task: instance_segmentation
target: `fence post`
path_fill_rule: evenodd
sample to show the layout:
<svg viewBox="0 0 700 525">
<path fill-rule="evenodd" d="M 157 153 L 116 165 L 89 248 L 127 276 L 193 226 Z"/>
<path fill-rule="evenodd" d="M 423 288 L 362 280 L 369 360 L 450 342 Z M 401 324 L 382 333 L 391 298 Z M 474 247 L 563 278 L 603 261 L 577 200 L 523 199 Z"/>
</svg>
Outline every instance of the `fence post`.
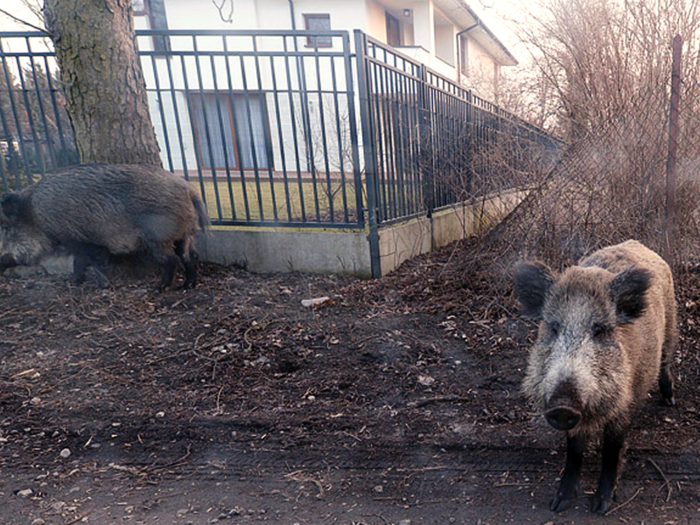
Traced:
<svg viewBox="0 0 700 525">
<path fill-rule="evenodd" d="M 666 170 L 666 203 L 664 233 L 664 257 L 669 264 L 673 262 L 675 251 L 675 200 L 676 178 L 676 158 L 679 128 L 678 124 L 679 116 L 682 39 L 680 35 L 676 35 L 673 40 L 673 53 L 670 108 L 668 152 Z"/>
<path fill-rule="evenodd" d="M 420 85 L 418 103 L 419 120 L 418 122 L 419 130 L 420 152 L 420 175 L 422 184 L 423 202 L 427 218 L 431 218 L 435 205 L 435 189 L 434 178 L 436 154 L 431 127 L 431 109 L 430 92 L 427 79 L 427 68 L 424 64 L 420 64 Z"/>
<path fill-rule="evenodd" d="M 354 30 L 355 40 L 355 52 L 357 60 L 357 70 L 358 92 L 361 122 L 363 150 L 365 174 L 367 197 L 367 215 L 369 230 L 368 239 L 370 251 L 371 269 L 373 279 L 381 277 L 381 259 L 380 254 L 376 204 L 376 154 L 371 115 L 369 93 L 369 83 L 367 78 L 366 43 L 366 35 L 359 30 Z"/>
</svg>

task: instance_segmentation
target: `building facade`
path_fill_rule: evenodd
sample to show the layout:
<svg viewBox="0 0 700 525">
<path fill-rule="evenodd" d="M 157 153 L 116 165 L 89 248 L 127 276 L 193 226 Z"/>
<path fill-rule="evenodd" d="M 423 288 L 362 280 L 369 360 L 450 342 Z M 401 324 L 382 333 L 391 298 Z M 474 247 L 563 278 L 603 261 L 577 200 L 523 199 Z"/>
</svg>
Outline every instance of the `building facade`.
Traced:
<svg viewBox="0 0 700 525">
<path fill-rule="evenodd" d="M 465 0 L 230 0 L 219 13 L 214 3 L 191 0 L 134 0 L 136 29 L 167 29 L 316 30 L 359 30 L 427 66 L 434 71 L 471 89 L 479 96 L 497 104 L 498 86 L 501 69 L 517 65 L 518 61 Z M 332 46 L 333 42 L 329 39 L 317 44 Z"/>
</svg>

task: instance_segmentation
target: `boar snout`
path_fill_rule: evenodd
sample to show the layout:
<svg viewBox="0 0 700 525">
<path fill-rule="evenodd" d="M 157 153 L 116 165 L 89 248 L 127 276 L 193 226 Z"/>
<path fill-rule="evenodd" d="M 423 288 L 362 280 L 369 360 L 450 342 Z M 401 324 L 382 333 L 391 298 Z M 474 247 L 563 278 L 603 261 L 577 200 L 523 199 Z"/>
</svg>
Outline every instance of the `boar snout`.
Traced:
<svg viewBox="0 0 700 525">
<path fill-rule="evenodd" d="M 572 408 L 565 406 L 559 406 L 545 411 L 545 418 L 550 425 L 557 430 L 566 431 L 573 429 L 578 424 L 582 417 L 580 412 Z"/>
<path fill-rule="evenodd" d="M 554 428 L 558 430 L 567 431 L 572 429 L 581 421 L 582 415 L 580 409 L 580 402 L 573 384 L 571 380 L 565 380 L 556 388 L 552 396 L 547 403 L 546 409 L 544 415 L 548 423 Z"/>
</svg>

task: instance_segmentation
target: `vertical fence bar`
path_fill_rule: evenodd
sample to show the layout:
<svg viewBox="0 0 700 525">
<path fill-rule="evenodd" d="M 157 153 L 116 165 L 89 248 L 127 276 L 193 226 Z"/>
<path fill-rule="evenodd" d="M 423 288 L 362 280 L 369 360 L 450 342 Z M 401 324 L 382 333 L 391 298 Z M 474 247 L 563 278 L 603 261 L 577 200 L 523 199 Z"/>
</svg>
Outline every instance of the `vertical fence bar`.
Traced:
<svg viewBox="0 0 700 525">
<path fill-rule="evenodd" d="M 365 222 L 365 214 L 363 208 L 363 189 L 360 162 L 357 120 L 355 105 L 354 78 L 353 80 L 349 36 L 346 32 L 343 36 L 343 56 L 345 67 L 345 73 L 347 97 L 350 138 L 351 157 L 353 166 L 353 176 L 355 187 L 355 202 L 358 224 L 364 228 Z M 363 130 L 362 139 L 363 143 L 368 139 Z M 360 82 L 359 71 L 358 72 L 358 86 Z"/>
<path fill-rule="evenodd" d="M 431 218 L 435 200 L 433 179 L 434 173 L 434 161 L 435 157 L 431 118 L 434 102 L 431 98 L 431 94 L 436 91 L 429 86 L 426 81 L 426 67 L 422 66 L 420 72 L 420 94 L 418 102 L 419 108 L 419 132 L 421 147 L 421 156 L 420 163 L 422 188 L 423 206 L 427 216 Z"/>
<path fill-rule="evenodd" d="M 378 227 L 377 221 L 375 200 L 376 194 L 376 151 L 374 147 L 372 124 L 370 113 L 369 85 L 367 80 L 366 35 L 359 30 L 355 30 L 355 51 L 357 63 L 358 91 L 363 142 L 366 188 L 367 186 L 367 212 L 369 228 L 368 240 L 370 249 L 371 270 L 373 279 L 381 277 L 381 264 Z"/>
</svg>

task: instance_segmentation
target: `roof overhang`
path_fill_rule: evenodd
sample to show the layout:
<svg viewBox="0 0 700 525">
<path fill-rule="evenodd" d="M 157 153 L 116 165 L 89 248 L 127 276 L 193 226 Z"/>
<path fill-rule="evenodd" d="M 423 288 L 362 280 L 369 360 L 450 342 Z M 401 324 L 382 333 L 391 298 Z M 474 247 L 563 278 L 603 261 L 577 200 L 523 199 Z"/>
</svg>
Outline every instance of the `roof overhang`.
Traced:
<svg viewBox="0 0 700 525">
<path fill-rule="evenodd" d="M 469 5 L 463 0 L 434 0 L 434 4 L 446 16 L 460 29 L 460 32 L 467 34 L 491 55 L 492 55 L 497 63 L 503 66 L 516 66 L 519 62 L 506 47 L 485 24 Z"/>
</svg>

